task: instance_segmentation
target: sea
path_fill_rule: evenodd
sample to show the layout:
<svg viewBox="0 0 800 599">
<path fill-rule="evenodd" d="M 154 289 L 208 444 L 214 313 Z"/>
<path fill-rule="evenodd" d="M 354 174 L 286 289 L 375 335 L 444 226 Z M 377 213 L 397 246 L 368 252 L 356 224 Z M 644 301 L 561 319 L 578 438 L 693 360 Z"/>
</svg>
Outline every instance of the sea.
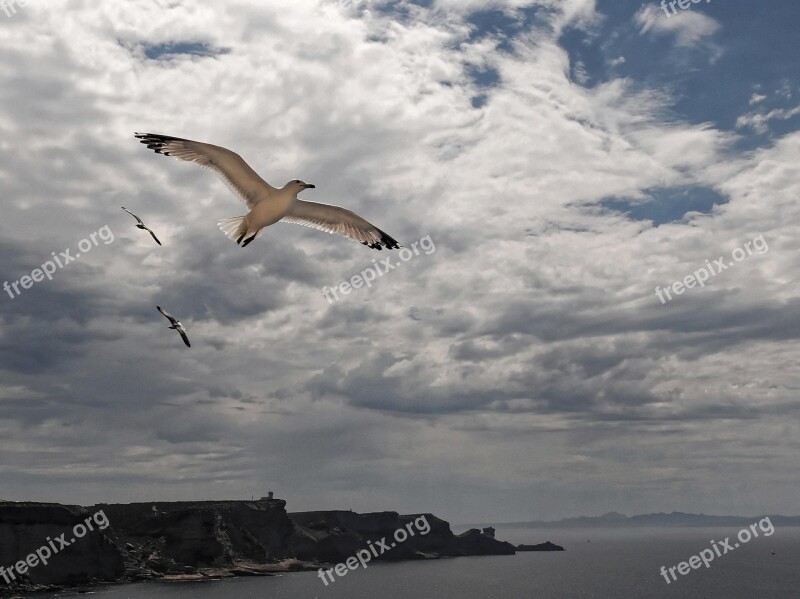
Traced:
<svg viewBox="0 0 800 599">
<path fill-rule="evenodd" d="M 182 583 L 149 582 L 96 588 L 88 593 L 65 592 L 35 595 L 39 597 L 91 597 L 99 599 L 249 599 L 542 599 L 800 599 L 800 528 L 777 528 L 770 537 L 760 536 L 711 561 L 708 568 L 691 569 L 685 576 L 675 571 L 678 580 L 667 583 L 660 571 L 663 566 L 668 569 L 684 561 L 728 537 L 733 547 L 739 528 L 602 529 L 521 529 L 499 528 L 496 538 L 514 543 L 536 544 L 549 540 L 566 548 L 565 552 L 520 552 L 513 556 L 466 557 L 424 561 L 374 564 L 350 572 L 326 586 L 315 572 L 286 573 L 277 576 Z"/>
</svg>

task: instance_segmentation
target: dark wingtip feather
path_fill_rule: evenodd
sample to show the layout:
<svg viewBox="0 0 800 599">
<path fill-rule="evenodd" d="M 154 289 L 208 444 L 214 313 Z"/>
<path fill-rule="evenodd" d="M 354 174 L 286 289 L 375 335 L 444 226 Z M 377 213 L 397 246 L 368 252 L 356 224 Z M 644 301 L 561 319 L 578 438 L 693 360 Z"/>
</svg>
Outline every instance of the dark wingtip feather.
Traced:
<svg viewBox="0 0 800 599">
<path fill-rule="evenodd" d="M 141 143 L 146 145 L 148 149 L 150 149 L 157 153 L 167 156 L 171 155 L 167 152 L 162 151 L 169 141 L 190 141 L 182 138 L 158 134 L 146 133 L 135 133 L 135 138 L 139 139 Z"/>
<path fill-rule="evenodd" d="M 378 229 L 381 235 L 381 240 L 372 246 L 380 250 L 382 245 L 390 250 L 395 249 L 400 249 L 402 246 L 393 238 L 384 232 Z"/>
</svg>

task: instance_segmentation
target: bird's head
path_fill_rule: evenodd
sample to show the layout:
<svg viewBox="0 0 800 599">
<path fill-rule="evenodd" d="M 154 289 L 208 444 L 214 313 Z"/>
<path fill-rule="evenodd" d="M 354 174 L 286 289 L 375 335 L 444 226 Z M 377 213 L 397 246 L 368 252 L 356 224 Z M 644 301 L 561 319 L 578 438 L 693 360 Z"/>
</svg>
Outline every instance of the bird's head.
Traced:
<svg viewBox="0 0 800 599">
<path fill-rule="evenodd" d="M 299 193 L 304 190 L 310 188 L 315 188 L 315 185 L 307 183 L 301 180 L 297 179 L 289 182 L 283 188 L 292 190 L 295 194 Z"/>
</svg>

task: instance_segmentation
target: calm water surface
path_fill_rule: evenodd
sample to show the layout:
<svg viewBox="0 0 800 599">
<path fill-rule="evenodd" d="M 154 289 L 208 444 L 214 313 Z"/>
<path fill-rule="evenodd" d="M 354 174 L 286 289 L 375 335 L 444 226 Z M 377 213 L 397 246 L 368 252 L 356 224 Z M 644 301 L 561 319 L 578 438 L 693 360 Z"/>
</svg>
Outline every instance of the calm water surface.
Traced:
<svg viewBox="0 0 800 599">
<path fill-rule="evenodd" d="M 709 547 L 711 538 L 718 541 L 730 536 L 732 543 L 738 529 L 549 530 L 498 529 L 498 538 L 515 543 L 536 543 L 550 540 L 565 547 L 568 551 L 548 553 L 519 553 L 515 556 L 477 557 L 372 565 L 366 570 L 357 569 L 326 587 L 313 571 L 263 578 L 246 578 L 198 583 L 140 583 L 99 589 L 89 596 L 99 599 L 236 599 L 240 598 L 321 599 L 574 599 L 654 599 L 683 598 L 720 599 L 800 599 L 800 528 L 777 529 L 770 538 L 759 537 L 712 562 L 709 569 L 694 570 L 668 585 L 659 573 L 661 566 L 671 567 Z M 38 597 L 87 597 L 85 593 L 44 594 Z"/>
</svg>

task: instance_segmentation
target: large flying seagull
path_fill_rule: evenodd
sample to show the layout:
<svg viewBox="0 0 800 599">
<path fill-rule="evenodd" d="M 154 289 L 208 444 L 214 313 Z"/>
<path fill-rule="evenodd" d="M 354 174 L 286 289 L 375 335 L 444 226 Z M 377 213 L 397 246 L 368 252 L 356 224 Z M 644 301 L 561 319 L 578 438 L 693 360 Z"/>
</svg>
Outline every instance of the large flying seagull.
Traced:
<svg viewBox="0 0 800 599">
<path fill-rule="evenodd" d="M 236 193 L 243 199 L 250 212 L 246 215 L 222 220 L 217 224 L 228 237 L 244 247 L 258 237 L 266 227 L 280 221 L 302 225 L 334 234 L 342 235 L 375 249 L 396 249 L 400 247 L 397 241 L 358 215 L 341 207 L 305 201 L 296 198 L 299 192 L 316 186 L 297 180 L 290 181 L 280 189 L 273 187 L 261 178 L 239 155 L 223 147 L 180 138 L 148 133 L 136 133 L 135 137 L 157 153 L 196 163 L 213 171 Z"/>
</svg>

